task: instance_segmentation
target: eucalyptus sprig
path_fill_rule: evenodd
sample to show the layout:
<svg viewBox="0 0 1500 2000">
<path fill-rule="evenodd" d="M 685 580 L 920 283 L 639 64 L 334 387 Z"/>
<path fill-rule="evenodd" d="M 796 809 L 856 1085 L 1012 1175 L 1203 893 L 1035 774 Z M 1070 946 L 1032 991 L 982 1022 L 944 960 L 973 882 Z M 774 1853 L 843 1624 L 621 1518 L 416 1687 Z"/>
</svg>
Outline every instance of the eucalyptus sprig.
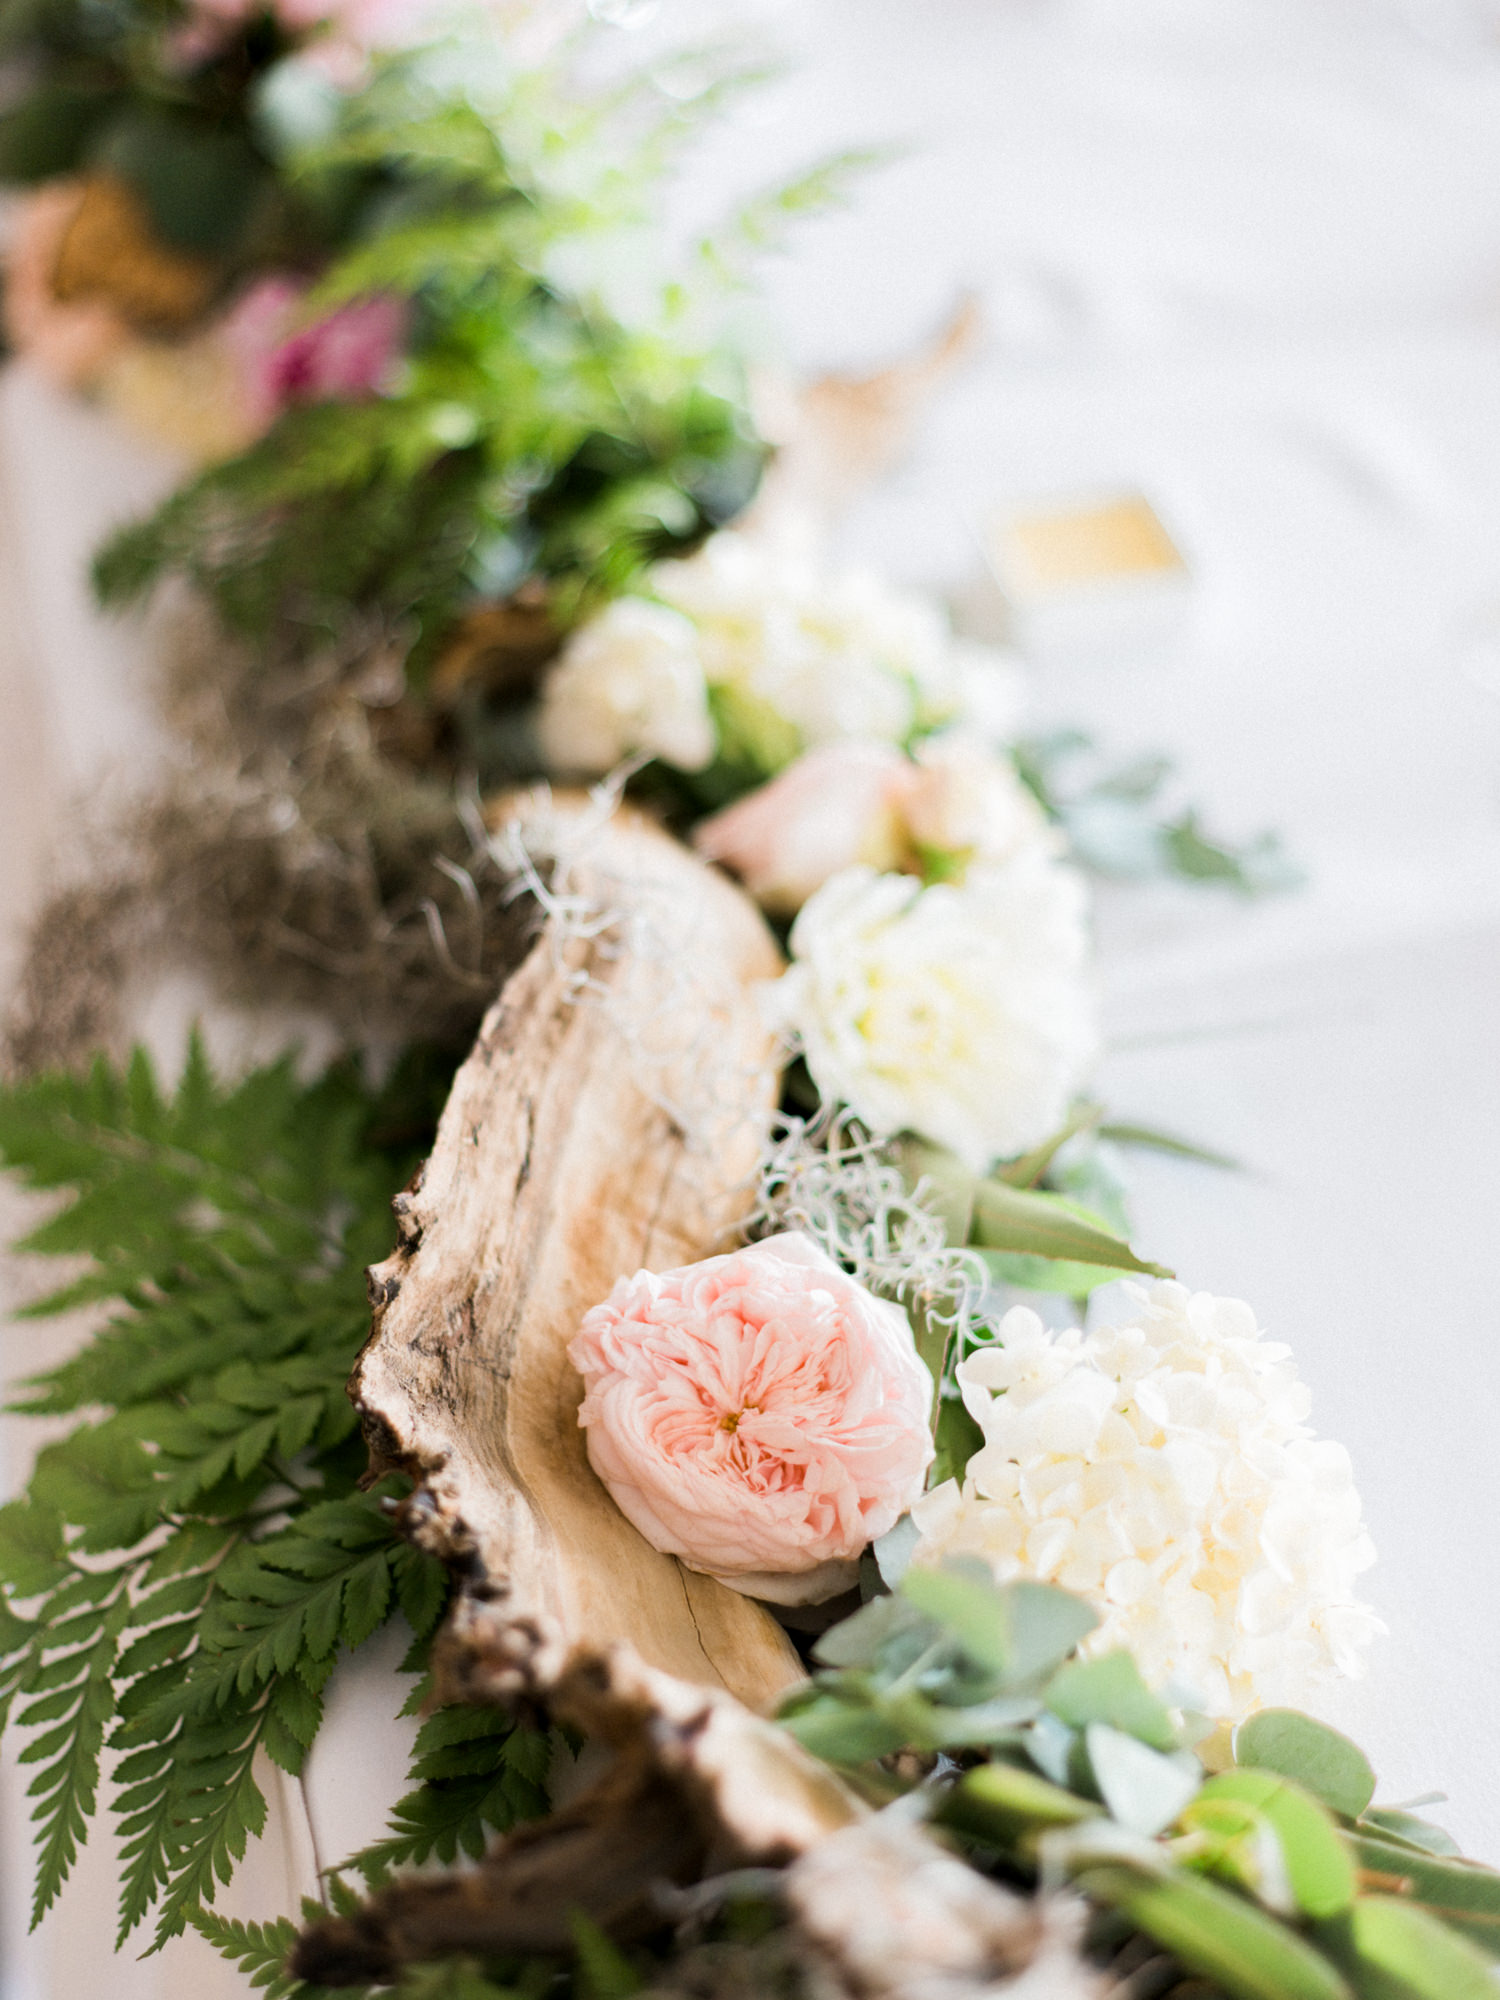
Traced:
<svg viewBox="0 0 1500 2000">
<path fill-rule="evenodd" d="M 1016 744 L 1013 751 L 1019 774 L 1046 811 L 1063 829 L 1075 860 L 1105 877 L 1127 880 L 1173 877 L 1195 884 L 1227 888 L 1250 898 L 1296 887 L 1304 878 L 1275 833 L 1266 832 L 1240 843 L 1228 840 L 1206 827 L 1195 807 L 1171 804 L 1172 760 L 1152 753 L 1118 764 L 1108 763 L 1086 731 L 1067 729 Z"/>
<path fill-rule="evenodd" d="M 1130 1929 L 1145 1934 L 1183 1970 L 1233 2000 L 1486 2000 L 1500 1959 L 1500 1872 L 1461 1858 L 1447 1834 L 1406 1810 L 1374 1807 L 1375 1775 L 1363 1753 L 1340 1733 L 1294 1710 L 1262 1709 L 1232 1733 L 1149 1689 L 1128 1653 L 1076 1654 L 1098 1620 L 1086 1604 L 1051 1586 L 1021 1582 L 998 1588 L 979 1563 L 901 1570 L 903 1540 L 893 1535 L 881 1553 L 896 1586 L 819 1640 L 814 1679 L 790 1698 L 782 1717 L 800 1741 L 880 1799 L 918 1790 L 934 1820 L 962 1840 L 975 1867 L 1040 1887 L 1071 1885 L 1096 1907 L 1095 1944 L 1112 1949 Z"/>
</svg>

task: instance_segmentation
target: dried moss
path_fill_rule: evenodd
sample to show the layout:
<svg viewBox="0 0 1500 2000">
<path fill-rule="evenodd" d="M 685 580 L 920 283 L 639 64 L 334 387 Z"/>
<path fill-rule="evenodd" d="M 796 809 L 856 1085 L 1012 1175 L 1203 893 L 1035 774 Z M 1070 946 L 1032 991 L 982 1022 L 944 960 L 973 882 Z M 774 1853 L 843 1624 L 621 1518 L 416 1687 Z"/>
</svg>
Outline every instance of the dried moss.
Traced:
<svg viewBox="0 0 1500 2000">
<path fill-rule="evenodd" d="M 122 997 L 134 981 L 173 964 L 198 967 L 224 999 L 313 1010 L 331 1022 L 352 1047 L 388 1047 L 414 1041 L 462 1047 L 525 939 L 529 909 L 489 850 L 474 789 L 453 773 L 418 766 L 433 746 L 415 742 L 401 699 L 398 646 L 369 631 L 304 669 L 278 671 L 231 647 L 198 616 L 178 615 L 164 666 L 162 702 L 180 749 L 160 786 L 86 841 L 74 879 L 54 893 L 35 924 L 4 1035 L 4 1061 L 15 1069 L 76 1064 L 96 1048 L 119 1049 Z"/>
</svg>

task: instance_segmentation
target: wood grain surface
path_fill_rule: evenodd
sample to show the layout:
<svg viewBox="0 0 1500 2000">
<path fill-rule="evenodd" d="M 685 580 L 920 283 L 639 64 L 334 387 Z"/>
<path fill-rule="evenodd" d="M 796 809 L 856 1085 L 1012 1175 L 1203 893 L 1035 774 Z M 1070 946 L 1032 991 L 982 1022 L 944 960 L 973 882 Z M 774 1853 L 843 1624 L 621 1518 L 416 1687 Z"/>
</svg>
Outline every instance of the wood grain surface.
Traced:
<svg viewBox="0 0 1500 2000">
<path fill-rule="evenodd" d="M 667 1269 L 726 1247 L 726 1231 L 743 1210 L 775 1084 L 774 1049 L 759 1022 L 752 986 L 779 971 L 779 954 L 757 911 L 737 890 L 641 816 L 621 811 L 603 823 L 587 805 L 542 806 L 528 837 L 540 849 L 552 896 L 527 955 L 505 984 L 452 1088 L 429 1162 L 396 1204 L 399 1239 L 394 1255 L 369 1273 L 375 1325 L 350 1382 L 377 1473 L 399 1467 L 419 1480 L 403 1524 L 550 1649 L 628 1641 L 650 1666 L 762 1707 L 801 1672 L 784 1634 L 762 1607 L 652 1549 L 617 1509 L 589 1467 L 577 1414 L 582 1386 L 565 1353 L 585 1311 L 637 1268 Z"/>
</svg>

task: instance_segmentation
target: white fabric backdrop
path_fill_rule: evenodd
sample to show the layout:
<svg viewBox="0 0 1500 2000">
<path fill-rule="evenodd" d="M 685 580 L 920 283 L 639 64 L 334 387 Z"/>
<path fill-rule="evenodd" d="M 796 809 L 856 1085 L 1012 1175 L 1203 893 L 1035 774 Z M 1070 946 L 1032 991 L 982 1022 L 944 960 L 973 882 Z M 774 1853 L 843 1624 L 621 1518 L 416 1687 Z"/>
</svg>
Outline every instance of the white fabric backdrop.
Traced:
<svg viewBox="0 0 1500 2000">
<path fill-rule="evenodd" d="M 1444 1786 L 1447 1820 L 1475 1852 L 1500 1860 L 1500 1637 L 1490 1471 L 1500 1387 L 1493 1264 L 1500 1195 L 1500 694 L 1481 685 L 1500 588 L 1500 8 L 1456 0 L 806 0 L 765 6 L 806 59 L 799 73 L 711 141 L 680 198 L 685 228 L 780 167 L 832 145 L 905 137 L 912 151 L 866 183 L 851 210 L 810 225 L 772 270 L 768 316 L 806 366 L 874 364 L 935 325 L 963 285 L 981 293 L 991 334 L 982 356 L 945 394 L 912 459 L 849 523 L 848 548 L 914 580 L 961 588 L 971 577 L 978 523 L 996 500 L 1124 481 L 1160 494 L 1195 563 L 1194 625 L 1170 658 L 1038 670 L 1037 720 L 1083 719 L 1122 751 L 1162 746 L 1179 752 L 1193 791 L 1235 832 L 1278 824 L 1313 875 L 1305 893 L 1246 912 L 1219 899 L 1152 891 L 1107 899 L 1101 915 L 1112 1044 L 1105 1081 L 1113 1104 L 1244 1156 L 1245 1176 L 1143 1161 L 1134 1174 L 1140 1240 L 1196 1284 L 1245 1296 L 1299 1354 L 1321 1429 L 1351 1446 L 1382 1560 L 1368 1587 L 1391 1626 L 1367 1682 L 1324 1705 L 1374 1752 L 1389 1798 Z M 153 733 L 139 697 L 141 639 L 86 612 L 81 567 L 100 530 L 158 489 L 169 468 L 16 371 L 0 383 L 0 965 L 52 844 L 67 840 L 70 793 L 149 764 Z M 279 1801 L 272 1835 L 232 1897 L 245 1915 L 284 1909 L 292 1882 L 373 1833 L 402 1775 L 389 1653 L 342 1680 L 306 1782 Z M 26 1872 L 22 1807 L 10 1782 L 0 1829 L 5 2000 L 59 2000 L 97 1981 L 119 1999 L 239 1989 L 193 1944 L 143 1966 L 109 1960 L 109 1852 L 101 1846 L 38 1941 L 20 1943 Z M 152 1011 L 153 1037 L 170 1046 L 194 1001 L 179 991 Z M 711 19 L 711 0 L 676 0 L 660 17 L 672 35 Z M 19 1479 L 28 1442 L 8 1426 L 6 1479 Z M 35 1328 L 7 1352 L 41 1359 Z"/>
</svg>

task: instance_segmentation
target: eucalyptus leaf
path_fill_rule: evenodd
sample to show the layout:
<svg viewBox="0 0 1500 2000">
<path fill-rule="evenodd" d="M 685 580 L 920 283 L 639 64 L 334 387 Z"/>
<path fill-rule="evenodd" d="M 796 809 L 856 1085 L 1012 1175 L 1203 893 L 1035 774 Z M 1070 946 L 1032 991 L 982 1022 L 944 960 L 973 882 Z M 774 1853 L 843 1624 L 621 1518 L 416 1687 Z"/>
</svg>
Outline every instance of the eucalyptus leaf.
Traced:
<svg viewBox="0 0 1500 2000">
<path fill-rule="evenodd" d="M 1095 1900 L 1121 1912 L 1134 1925 L 1175 1956 L 1187 1971 L 1213 1983 L 1230 2000 L 1355 2000 L 1350 1984 L 1320 1951 L 1287 1926 L 1234 1893 L 1200 1877 L 1185 1874 L 1157 1875 L 1124 1867 L 1106 1865 L 1086 1869 L 1076 1876 L 1074 1885 Z"/>
<path fill-rule="evenodd" d="M 1292 1709 L 1268 1708 L 1253 1715 L 1236 1731 L 1235 1763 L 1277 1773 L 1295 1781 L 1338 1814 L 1356 1820 L 1369 1805 L 1374 1792 L 1376 1776 L 1365 1755 L 1349 1738 L 1327 1725 Z"/>
<path fill-rule="evenodd" d="M 1096 1785 L 1113 1818 L 1131 1830 L 1149 1836 L 1162 1832 L 1188 1805 L 1199 1789 L 1202 1773 L 1195 1763 L 1188 1767 L 1105 1723 L 1090 1723 L 1084 1733 L 1088 1757 Z"/>
<path fill-rule="evenodd" d="M 1066 1786 L 1079 1736 L 1077 1732 L 1064 1723 L 1048 1709 L 1043 1708 L 1032 1727 L 1028 1730 L 1022 1748 L 1041 1773 L 1057 1785 Z"/>
<path fill-rule="evenodd" d="M 1177 1748 L 1176 1734 L 1168 1711 L 1145 1683 L 1133 1658 L 1126 1652 L 1114 1651 L 1089 1660 L 1076 1660 L 1062 1666 L 1049 1685 L 1045 1697 L 1047 1707 L 1064 1722 L 1081 1729 L 1092 1723 L 1105 1723 L 1163 1752 Z"/>
<path fill-rule="evenodd" d="M 933 1708 L 927 1731 L 932 1747 L 947 1749 L 993 1746 L 1001 1742 L 1018 1744 L 1040 1712 L 1040 1702 L 1034 1698 L 1016 1696 L 997 1698 L 968 1706 Z"/>
<path fill-rule="evenodd" d="M 1443 1829 L 1406 1811 L 1393 1808 L 1370 1808 L 1361 1817 L 1359 1825 L 1382 1835 L 1408 1843 L 1426 1852 L 1441 1856 L 1458 1857 L 1461 1851 L 1456 1841 Z"/>
<path fill-rule="evenodd" d="M 1373 1895 L 1358 1898 L 1349 1920 L 1348 1937 L 1363 2000 L 1495 2000 L 1496 1982 L 1484 1955 L 1425 1910 L 1399 1898 Z"/>
<path fill-rule="evenodd" d="M 975 1187 L 972 1238 L 977 1247 L 1043 1257 L 1164 1278 L 1174 1275 L 1165 1267 L 1140 1258 L 1123 1238 L 1116 1236 L 1091 1212 L 1061 1196 L 1010 1187 L 994 1179 L 979 1182 Z"/>
<path fill-rule="evenodd" d="M 1281 1840 L 1263 1812 L 1246 1801 L 1200 1793 L 1182 1813 L 1174 1849 L 1180 1865 L 1216 1877 L 1246 1891 L 1275 1913 L 1290 1917 L 1298 1911 Z"/>
<path fill-rule="evenodd" d="M 1400 1883 L 1402 1893 L 1481 1944 L 1492 1957 L 1500 1957 L 1500 1872 L 1471 1861 L 1429 1854 L 1409 1844 L 1374 1836 L 1357 1829 L 1344 1835 L 1356 1863 L 1368 1876 L 1382 1878 L 1390 1887 Z"/>
<path fill-rule="evenodd" d="M 959 1831 L 1006 1848 L 1055 1827 L 1071 1826 L 1100 1816 L 1100 1806 L 1011 1763 L 992 1762 L 969 1772 L 947 1795 L 939 1810 L 938 1819 Z"/>
<path fill-rule="evenodd" d="M 905 1595 L 880 1595 L 820 1636 L 814 1648 L 814 1658 L 822 1664 L 834 1668 L 873 1670 L 877 1665 L 895 1662 L 897 1672 L 916 1659 L 930 1642 L 934 1629 L 931 1621 Z"/>
<path fill-rule="evenodd" d="M 911 1515 L 906 1514 L 885 1534 L 871 1545 L 881 1578 L 889 1590 L 894 1591 L 901 1582 L 920 1539 L 920 1533 Z"/>
<path fill-rule="evenodd" d="M 1066 1659 L 1099 1623 L 1098 1614 L 1083 1599 L 1054 1586 L 1023 1579 L 1006 1586 L 1004 1596 L 1009 1625 L 1010 1679 L 1018 1683 L 1028 1681 Z"/>
<path fill-rule="evenodd" d="M 954 1564 L 910 1568 L 901 1580 L 901 1594 L 924 1615 L 945 1629 L 978 1666 L 997 1676 L 1006 1675 L 1010 1659 L 1009 1623 L 1004 1601 L 987 1577 L 964 1575 Z"/>
<path fill-rule="evenodd" d="M 1204 1803 L 1237 1802 L 1255 1809 L 1272 1829 L 1281 1847 L 1289 1887 L 1299 1910 L 1316 1920 L 1332 1917 L 1349 1908 L 1355 1895 L 1355 1873 L 1349 1850 L 1335 1822 L 1321 1803 L 1288 1779 L 1259 1770 L 1239 1769 L 1211 1777 L 1202 1785 L 1200 1797 Z"/>
<path fill-rule="evenodd" d="M 903 1747 L 907 1739 L 906 1732 L 875 1708 L 858 1709 L 840 1701 L 825 1700 L 783 1716 L 782 1725 L 813 1755 L 829 1763 L 854 1766 L 890 1754 Z"/>
</svg>

